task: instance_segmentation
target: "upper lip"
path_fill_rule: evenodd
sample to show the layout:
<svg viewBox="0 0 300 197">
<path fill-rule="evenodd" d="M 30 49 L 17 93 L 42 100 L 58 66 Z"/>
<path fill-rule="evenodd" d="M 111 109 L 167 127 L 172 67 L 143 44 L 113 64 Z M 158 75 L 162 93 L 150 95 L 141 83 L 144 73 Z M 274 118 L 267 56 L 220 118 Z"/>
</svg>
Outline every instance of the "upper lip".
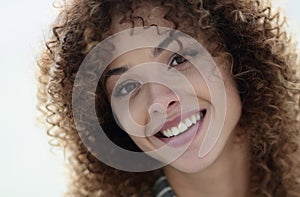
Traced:
<svg viewBox="0 0 300 197">
<path fill-rule="evenodd" d="M 180 122 L 184 120 L 194 114 L 199 113 L 204 110 L 206 109 L 201 109 L 198 111 L 190 111 L 186 113 L 182 114 L 179 114 L 177 115 L 173 118 L 167 119 L 165 123 L 164 122 L 163 126 L 161 125 L 156 129 L 154 133 L 157 134 L 157 133 L 166 129 L 171 128 L 178 125 L 179 123 Z"/>
</svg>

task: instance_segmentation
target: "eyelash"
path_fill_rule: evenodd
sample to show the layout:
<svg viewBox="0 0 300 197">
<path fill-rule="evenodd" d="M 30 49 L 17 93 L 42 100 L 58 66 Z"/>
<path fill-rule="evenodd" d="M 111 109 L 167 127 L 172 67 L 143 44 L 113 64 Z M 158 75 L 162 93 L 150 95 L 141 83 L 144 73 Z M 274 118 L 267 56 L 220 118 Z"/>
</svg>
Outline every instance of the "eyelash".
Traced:
<svg viewBox="0 0 300 197">
<path fill-rule="evenodd" d="M 197 55 L 197 51 L 193 50 L 188 50 L 190 51 L 184 51 L 183 55 L 180 55 L 176 53 L 172 56 L 170 61 L 169 62 L 169 67 L 172 68 L 176 68 L 179 70 L 184 69 L 188 64 L 187 65 L 188 61 L 184 56 L 186 56 L 193 57 Z M 123 97 L 128 95 L 133 91 L 134 91 L 142 85 L 138 82 L 133 80 L 127 80 L 118 85 L 115 90 L 113 94 L 116 97 Z M 183 61 L 176 64 L 177 65 L 172 65 L 173 62 L 176 61 L 177 58 L 182 58 Z M 128 91 L 126 89 L 126 88 L 131 86 L 134 85 L 134 87 Z M 121 92 L 125 90 L 128 92 L 123 93 Z"/>
<path fill-rule="evenodd" d="M 198 53 L 198 51 L 197 50 L 189 49 L 184 51 L 183 50 L 182 55 L 180 55 L 176 53 L 171 57 L 171 59 L 170 64 L 169 62 L 170 67 L 174 67 L 175 69 L 175 66 L 177 70 L 181 70 L 185 68 L 188 64 L 186 64 L 190 62 L 189 61 L 187 58 L 184 57 L 194 58 Z M 182 58 L 183 61 L 182 62 L 178 64 L 173 66 L 171 65 L 174 60 L 176 60 L 176 58 Z"/>
<path fill-rule="evenodd" d="M 180 65 L 185 64 L 187 61 L 187 59 L 180 55 L 176 54 L 172 57 L 172 58 L 169 64 L 171 68 L 172 67 L 176 67 Z M 172 64 L 177 58 L 182 58 L 180 59 L 184 61 L 177 63 L 177 65 L 172 66 Z"/>
</svg>

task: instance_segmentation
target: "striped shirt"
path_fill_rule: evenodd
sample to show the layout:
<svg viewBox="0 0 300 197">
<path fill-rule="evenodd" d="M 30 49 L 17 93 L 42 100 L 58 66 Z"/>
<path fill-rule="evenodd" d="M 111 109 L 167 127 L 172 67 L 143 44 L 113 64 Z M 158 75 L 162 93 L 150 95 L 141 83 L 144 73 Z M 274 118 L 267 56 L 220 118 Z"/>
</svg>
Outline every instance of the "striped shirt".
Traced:
<svg viewBox="0 0 300 197">
<path fill-rule="evenodd" d="M 155 183 L 153 187 L 153 189 L 154 197 L 176 197 L 176 196 L 171 187 L 170 187 L 166 178 L 164 175 L 163 175 L 159 177 Z"/>
</svg>

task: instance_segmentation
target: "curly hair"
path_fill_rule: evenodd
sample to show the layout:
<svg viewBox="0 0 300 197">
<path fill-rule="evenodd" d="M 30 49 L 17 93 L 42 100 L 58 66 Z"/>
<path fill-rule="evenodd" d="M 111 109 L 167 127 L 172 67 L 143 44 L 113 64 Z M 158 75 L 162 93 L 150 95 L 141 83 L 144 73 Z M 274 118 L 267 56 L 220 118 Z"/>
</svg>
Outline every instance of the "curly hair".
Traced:
<svg viewBox="0 0 300 197">
<path fill-rule="evenodd" d="M 189 31 L 183 28 L 180 29 L 193 36 L 197 35 L 201 31 L 208 35 L 207 41 L 217 43 L 217 47 L 210 51 L 214 57 L 224 55 L 231 57 L 231 73 L 237 84 L 242 104 L 242 115 L 239 123 L 244 129 L 240 135 L 248 135 L 250 142 L 250 196 L 300 196 L 300 179 L 299 139 L 300 118 L 299 113 L 300 101 L 299 76 L 296 70 L 300 68 L 293 40 L 287 34 L 285 28 L 285 22 L 278 13 L 272 12 L 270 4 L 255 0 L 124 0 L 71 0 L 61 11 L 57 21 L 53 24 L 51 39 L 46 43 L 46 47 L 38 61 L 39 71 L 38 107 L 44 117 L 51 145 L 63 147 L 66 152 L 71 170 L 71 181 L 67 196 L 130 196 L 151 196 L 151 187 L 157 175 L 157 171 L 138 173 L 121 171 L 103 164 L 92 155 L 83 144 L 75 128 L 72 112 L 72 91 L 75 77 L 81 63 L 91 49 L 111 34 L 110 28 L 114 14 L 118 13 L 123 15 L 123 21 L 131 21 L 133 27 L 139 20 L 145 25 L 142 17 L 133 14 L 135 8 L 143 2 L 147 2 L 167 8 L 168 12 L 163 17 L 174 24 L 174 28 L 179 28 L 183 18 L 194 31 Z M 102 125 L 108 129 L 119 130 L 113 121 L 110 108 L 103 95 L 103 89 L 98 88 L 96 101 L 98 118 Z M 123 143 L 128 144 L 132 143 L 127 135 L 122 132 Z M 133 143 L 129 150 L 137 150 Z M 177 12 L 180 8 L 184 12 Z"/>
</svg>

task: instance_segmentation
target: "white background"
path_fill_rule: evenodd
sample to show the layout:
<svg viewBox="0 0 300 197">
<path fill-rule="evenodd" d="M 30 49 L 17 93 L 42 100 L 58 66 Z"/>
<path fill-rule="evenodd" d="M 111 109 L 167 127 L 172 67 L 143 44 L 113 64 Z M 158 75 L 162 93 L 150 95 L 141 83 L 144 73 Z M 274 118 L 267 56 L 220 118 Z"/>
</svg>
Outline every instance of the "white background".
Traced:
<svg viewBox="0 0 300 197">
<path fill-rule="evenodd" d="M 49 26 L 59 11 L 53 7 L 53 0 L 49 1 L 43 0 L 10 0 L 8 1 L 0 0 L 0 66 L 1 70 L 0 75 L 0 147 L 0 197 L 16 197 L 20 196 L 31 197 L 51 197 L 62 196 L 66 188 L 66 171 L 64 167 L 63 157 L 61 152 L 51 153 L 48 143 L 48 138 L 44 130 L 36 126 L 36 118 L 37 114 L 36 105 L 36 87 L 37 83 L 35 78 L 36 62 L 40 49 L 43 47 L 43 42 L 49 33 Z M 291 27 L 300 42 L 300 1 L 296 0 L 282 0 L 276 3 L 281 6 L 288 18 Z"/>
</svg>

